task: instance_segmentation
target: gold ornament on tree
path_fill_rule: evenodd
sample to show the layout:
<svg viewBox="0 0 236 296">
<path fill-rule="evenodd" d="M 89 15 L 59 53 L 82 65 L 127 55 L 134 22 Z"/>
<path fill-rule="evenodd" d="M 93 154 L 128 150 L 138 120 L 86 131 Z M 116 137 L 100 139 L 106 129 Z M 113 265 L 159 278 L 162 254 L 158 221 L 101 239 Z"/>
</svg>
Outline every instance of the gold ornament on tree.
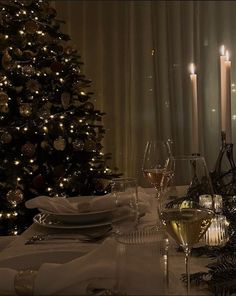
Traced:
<svg viewBox="0 0 236 296">
<path fill-rule="evenodd" d="M 35 22 L 32 20 L 30 20 L 26 22 L 24 26 L 24 29 L 27 34 L 35 34 L 38 29 L 39 29 L 39 25 Z"/>
<path fill-rule="evenodd" d="M 21 147 L 21 153 L 22 151 L 23 155 L 30 158 L 34 156 L 36 150 L 35 145 L 29 142 L 25 144 Z"/>
<path fill-rule="evenodd" d="M 16 206 L 24 200 L 24 196 L 22 191 L 19 189 L 13 189 L 9 191 L 8 192 L 6 196 L 7 201 L 13 206 Z"/>
<path fill-rule="evenodd" d="M 9 53 L 8 54 L 8 50 L 5 50 L 5 51 L 2 58 L 2 65 L 5 70 L 9 70 L 12 66 L 12 59 Z"/>
<path fill-rule="evenodd" d="M 7 103 L 3 105 L 0 105 L 0 113 L 8 113 L 9 112 L 9 108 Z"/>
<path fill-rule="evenodd" d="M 10 133 L 8 132 L 4 132 L 1 136 L 1 142 L 5 144 L 9 144 L 12 140 L 12 137 Z"/>
<path fill-rule="evenodd" d="M 29 103 L 21 103 L 20 102 L 19 111 L 21 115 L 21 116 L 25 117 L 29 117 L 32 113 L 32 105 Z"/>
<path fill-rule="evenodd" d="M 7 94 L 4 92 L 0 92 L 0 105 L 4 105 L 8 102 L 9 98 Z"/>
<path fill-rule="evenodd" d="M 35 93 L 40 91 L 41 87 L 40 83 L 36 80 L 30 79 L 32 80 L 27 81 L 26 85 L 26 89 L 30 91 L 31 93 Z"/>
<path fill-rule="evenodd" d="M 22 56 L 22 51 L 18 48 L 14 48 L 13 51 L 14 54 L 19 57 Z"/>
<path fill-rule="evenodd" d="M 64 138 L 60 136 L 55 140 L 54 139 L 53 146 L 54 148 L 59 151 L 63 151 L 64 150 L 66 146 L 66 142 Z"/>
</svg>

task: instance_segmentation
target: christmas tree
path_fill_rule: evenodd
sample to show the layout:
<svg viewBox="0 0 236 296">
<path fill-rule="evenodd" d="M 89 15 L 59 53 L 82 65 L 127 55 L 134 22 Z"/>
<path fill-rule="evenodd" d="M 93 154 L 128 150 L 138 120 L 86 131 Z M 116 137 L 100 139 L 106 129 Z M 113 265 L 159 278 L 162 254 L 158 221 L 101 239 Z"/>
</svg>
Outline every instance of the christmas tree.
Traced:
<svg viewBox="0 0 236 296">
<path fill-rule="evenodd" d="M 71 45 L 69 35 L 61 33 L 60 26 L 61 21 L 56 19 L 56 11 L 45 0 L 0 0 L 0 48 L 1 59 L 0 82 L 0 223 L 0 234 L 18 234 L 27 226 L 32 223 L 32 211 L 27 211 L 24 204 L 26 200 L 39 195 L 56 196 L 99 195 L 104 194 L 108 191 L 109 179 L 116 176 L 108 166 L 107 161 L 111 156 L 102 152 L 103 147 L 101 143 L 104 136 L 105 130 L 102 124 L 103 113 L 95 108 L 92 99 L 93 94 L 89 89 L 91 82 L 82 74 L 80 57 L 75 47 Z"/>
</svg>

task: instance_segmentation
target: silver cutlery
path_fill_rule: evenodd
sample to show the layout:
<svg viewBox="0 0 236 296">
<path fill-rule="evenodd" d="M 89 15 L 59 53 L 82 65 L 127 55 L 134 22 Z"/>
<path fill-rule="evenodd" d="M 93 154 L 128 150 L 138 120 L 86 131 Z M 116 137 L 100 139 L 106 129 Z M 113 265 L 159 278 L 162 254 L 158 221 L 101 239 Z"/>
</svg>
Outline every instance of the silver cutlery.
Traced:
<svg viewBox="0 0 236 296">
<path fill-rule="evenodd" d="M 89 234 L 40 234 L 34 235 L 28 239 L 25 243 L 25 245 L 29 245 L 39 243 L 43 243 L 47 242 L 52 243 L 56 243 L 64 241 L 77 242 L 98 242 L 98 241 L 103 239 L 109 235 L 111 231 L 111 228 L 109 228 L 102 232 L 93 233 Z"/>
</svg>

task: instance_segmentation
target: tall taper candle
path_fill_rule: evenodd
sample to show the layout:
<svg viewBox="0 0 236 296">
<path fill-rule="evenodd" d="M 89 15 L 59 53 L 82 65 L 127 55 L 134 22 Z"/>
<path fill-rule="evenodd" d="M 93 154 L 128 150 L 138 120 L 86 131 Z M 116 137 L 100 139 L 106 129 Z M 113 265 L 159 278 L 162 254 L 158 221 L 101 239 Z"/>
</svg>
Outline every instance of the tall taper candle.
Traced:
<svg viewBox="0 0 236 296">
<path fill-rule="evenodd" d="M 222 45 L 220 51 L 221 54 L 220 59 L 220 85 L 221 103 L 221 131 L 225 132 L 226 134 L 226 67 L 225 62 L 226 58 L 225 53 L 225 47 L 226 46 Z"/>
<path fill-rule="evenodd" d="M 225 99 L 226 105 L 225 109 L 226 113 L 226 143 L 232 143 L 232 134 L 231 115 L 231 62 L 229 59 L 229 54 L 227 50 L 226 52 L 225 68 L 226 70 L 226 101 Z"/>
<path fill-rule="evenodd" d="M 192 101 L 192 136 L 191 134 L 192 140 L 192 145 L 191 150 L 192 148 L 192 153 L 199 153 L 199 143 L 198 124 L 198 110 L 197 91 L 197 74 L 195 74 L 195 66 L 192 62 L 192 64 L 190 64 L 190 77 L 191 81 Z"/>
</svg>

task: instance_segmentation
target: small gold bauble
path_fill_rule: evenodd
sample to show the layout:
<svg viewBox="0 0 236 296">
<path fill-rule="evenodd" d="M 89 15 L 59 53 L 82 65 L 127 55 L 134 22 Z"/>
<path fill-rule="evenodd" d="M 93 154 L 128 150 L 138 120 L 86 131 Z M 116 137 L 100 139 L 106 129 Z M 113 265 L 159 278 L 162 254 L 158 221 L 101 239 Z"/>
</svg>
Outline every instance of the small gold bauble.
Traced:
<svg viewBox="0 0 236 296">
<path fill-rule="evenodd" d="M 23 201 L 24 197 L 23 192 L 19 189 L 14 189 L 12 190 L 11 190 L 7 193 L 6 198 L 9 203 L 14 206 L 18 206 L 16 205 Z"/>
<path fill-rule="evenodd" d="M 8 96 L 5 92 L 0 92 L 0 105 L 5 105 L 8 101 L 9 97 Z"/>
<path fill-rule="evenodd" d="M 7 50 L 5 50 L 5 51 L 2 58 L 2 65 L 5 70 L 9 70 L 11 68 L 12 64 L 12 59 Z"/>
<path fill-rule="evenodd" d="M 27 90 L 28 90 L 32 93 L 39 92 L 41 88 L 41 86 L 39 82 L 36 80 L 32 79 L 26 82 L 26 86 Z"/>
<path fill-rule="evenodd" d="M 45 149 L 49 148 L 49 145 L 47 141 L 42 141 L 40 145 L 42 149 L 47 150 Z"/>
<path fill-rule="evenodd" d="M 9 109 L 8 104 L 3 104 L 5 105 L 0 105 L 0 112 L 3 113 L 8 113 L 9 111 Z"/>
<path fill-rule="evenodd" d="M 25 28 L 25 32 L 28 34 L 32 34 L 37 33 L 35 32 L 39 29 L 39 25 L 35 22 L 31 20 L 30 20 L 26 22 L 24 28 Z"/>
<path fill-rule="evenodd" d="M 32 105 L 29 103 L 21 103 L 19 107 L 19 111 L 21 115 L 21 116 L 25 117 L 29 117 L 32 113 Z"/>
<path fill-rule="evenodd" d="M 35 145 L 29 142 L 25 144 L 21 147 L 21 153 L 22 151 L 23 155 L 30 158 L 34 156 L 36 150 Z"/>
<path fill-rule="evenodd" d="M 58 137 L 55 141 L 54 139 L 53 145 L 55 149 L 59 151 L 63 151 L 64 150 L 66 146 L 66 142 L 65 139 L 60 136 L 61 137 Z"/>
<path fill-rule="evenodd" d="M 18 56 L 22 56 L 22 52 L 21 49 L 17 48 L 14 48 L 13 51 L 14 54 Z"/>
<path fill-rule="evenodd" d="M 1 135 L 1 139 L 2 143 L 7 144 L 8 144 L 12 141 L 12 137 L 10 133 L 6 132 L 5 132 Z"/>
</svg>

